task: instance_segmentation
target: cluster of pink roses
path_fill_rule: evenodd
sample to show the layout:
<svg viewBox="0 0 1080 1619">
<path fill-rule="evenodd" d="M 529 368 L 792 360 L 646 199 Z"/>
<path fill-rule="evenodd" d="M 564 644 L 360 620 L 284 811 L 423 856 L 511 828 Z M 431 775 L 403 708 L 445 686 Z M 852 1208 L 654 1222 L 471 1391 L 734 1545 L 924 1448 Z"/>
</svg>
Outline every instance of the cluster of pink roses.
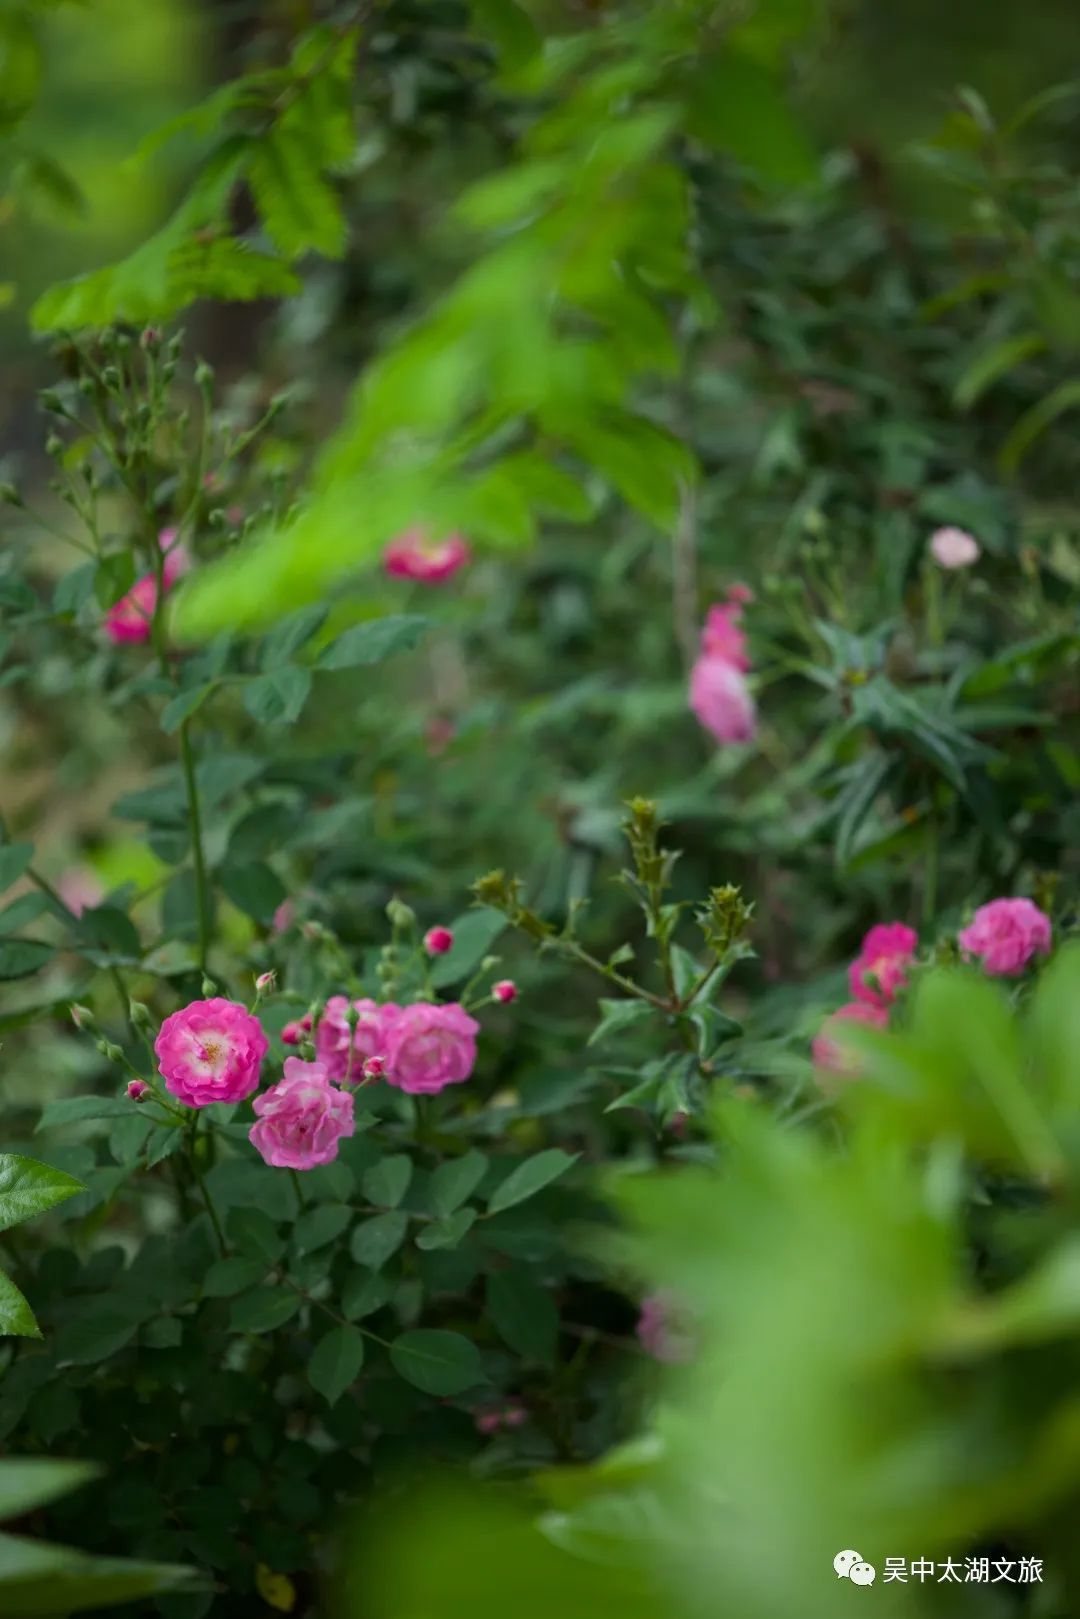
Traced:
<svg viewBox="0 0 1080 1619">
<path fill-rule="evenodd" d="M 255 1099 L 256 1121 L 249 1138 L 269 1165 L 305 1170 L 330 1161 L 337 1156 L 339 1140 L 354 1132 L 354 1095 L 342 1086 L 378 1075 L 412 1094 L 432 1094 L 470 1077 L 475 1061 L 478 1024 L 459 1004 L 414 1003 L 404 1006 L 361 999 L 351 1003 L 342 995 L 331 997 L 315 1030 L 316 1061 L 286 1058 L 283 1078 Z M 194 1002 L 167 1017 L 154 1045 L 167 1090 L 190 1108 L 245 1100 L 258 1089 L 261 1064 L 270 1046 L 259 1019 L 239 1003 L 217 997 Z M 282 1031 L 286 1043 L 296 1043 L 309 1018 Z"/>
<path fill-rule="evenodd" d="M 813 1057 L 820 1070 L 853 1078 L 857 1068 L 852 1052 L 843 1047 L 838 1026 L 851 1021 L 882 1029 L 888 1025 L 891 1006 L 907 980 L 908 970 L 919 944 L 915 931 L 903 923 L 878 924 L 865 935 L 859 954 L 848 970 L 853 1000 L 828 1016 L 813 1043 Z M 1016 976 L 1037 955 L 1048 955 L 1052 941 L 1051 920 L 1029 898 L 999 898 L 977 909 L 971 923 L 957 935 L 963 958 L 979 960 L 988 976 Z"/>
<path fill-rule="evenodd" d="M 726 601 L 710 608 L 701 636 L 701 651 L 690 673 L 689 704 L 700 723 L 721 742 L 739 742 L 751 740 L 756 731 L 756 710 L 745 676 L 749 666 L 746 637 L 740 622 L 744 605 L 754 597 L 748 587 L 736 584 L 730 588 Z"/>
</svg>

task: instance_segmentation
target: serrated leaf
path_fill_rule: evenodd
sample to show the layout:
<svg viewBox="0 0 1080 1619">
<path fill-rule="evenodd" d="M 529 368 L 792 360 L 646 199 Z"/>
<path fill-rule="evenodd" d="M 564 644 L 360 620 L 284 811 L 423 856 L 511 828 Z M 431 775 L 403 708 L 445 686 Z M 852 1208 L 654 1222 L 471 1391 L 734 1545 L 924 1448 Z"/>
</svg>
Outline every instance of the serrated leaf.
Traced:
<svg viewBox="0 0 1080 1619">
<path fill-rule="evenodd" d="M 615 1000 L 602 998 L 599 1002 L 602 1014 L 601 1020 L 590 1034 L 587 1044 L 592 1045 L 601 1039 L 621 1032 L 638 1024 L 655 1015 L 655 1009 L 646 1001 L 637 999 Z"/>
<path fill-rule="evenodd" d="M 335 670 L 375 664 L 398 652 L 409 650 L 417 644 L 429 627 L 429 619 L 419 615 L 390 615 L 353 626 L 324 648 L 317 659 L 317 668 L 324 670 Z"/>
<path fill-rule="evenodd" d="M 312 1387 L 327 1400 L 329 1405 L 334 1405 L 358 1376 L 364 1362 L 365 1342 L 361 1331 L 352 1325 L 342 1325 L 333 1329 L 320 1340 L 307 1363 L 307 1375 Z"/>
<path fill-rule="evenodd" d="M 395 1370 L 408 1382 L 432 1395 L 449 1396 L 476 1386 L 486 1381 L 478 1349 L 472 1341 L 457 1333 L 436 1329 L 416 1329 L 400 1335 L 390 1343 L 390 1358 Z"/>
<path fill-rule="evenodd" d="M 563 1175 L 578 1161 L 580 1154 L 570 1155 L 558 1148 L 543 1150 L 527 1159 L 510 1172 L 490 1196 L 488 1203 L 488 1214 L 494 1214 L 526 1200 Z"/>
<path fill-rule="evenodd" d="M 473 1226 L 477 1218 L 477 1210 L 467 1207 L 460 1208 L 454 1213 L 443 1219 L 425 1226 L 418 1235 L 416 1241 L 417 1247 L 425 1251 L 431 1251 L 455 1248 Z"/>
<path fill-rule="evenodd" d="M 343 256 L 346 238 L 346 223 L 336 193 L 321 172 L 317 158 L 301 137 L 279 124 L 254 145 L 248 167 L 248 178 L 257 208 L 269 236 L 287 259 L 296 259 L 311 249 L 333 259 Z"/>
<path fill-rule="evenodd" d="M 298 719 L 310 693 L 312 682 L 311 670 L 305 666 L 293 664 L 252 677 L 244 684 L 242 698 L 246 711 L 260 724 L 292 724 Z"/>
<path fill-rule="evenodd" d="M 429 1204 L 434 1213 L 444 1220 L 453 1213 L 469 1198 L 479 1185 L 487 1169 L 489 1161 L 486 1155 L 473 1148 L 460 1157 L 441 1164 L 431 1175 L 428 1187 Z"/>
<path fill-rule="evenodd" d="M 183 723 L 187 719 L 197 711 L 216 688 L 216 682 L 212 681 L 178 693 L 165 707 L 161 716 L 161 728 L 167 734 L 174 734 Z"/>
<path fill-rule="evenodd" d="M 50 1209 L 83 1190 L 83 1184 L 64 1172 L 23 1155 L 0 1153 L 0 1232 Z"/>
<path fill-rule="evenodd" d="M 477 907 L 454 919 L 449 925 L 454 937 L 452 948 L 435 961 L 431 970 L 431 981 L 435 988 L 444 988 L 463 980 L 475 971 L 508 924 L 504 916 L 487 907 Z"/>
<path fill-rule="evenodd" d="M 6 1274 L 0 1269 L 0 1336 L 13 1336 L 40 1338 L 41 1334 L 30 1306 L 22 1293 Z"/>
</svg>

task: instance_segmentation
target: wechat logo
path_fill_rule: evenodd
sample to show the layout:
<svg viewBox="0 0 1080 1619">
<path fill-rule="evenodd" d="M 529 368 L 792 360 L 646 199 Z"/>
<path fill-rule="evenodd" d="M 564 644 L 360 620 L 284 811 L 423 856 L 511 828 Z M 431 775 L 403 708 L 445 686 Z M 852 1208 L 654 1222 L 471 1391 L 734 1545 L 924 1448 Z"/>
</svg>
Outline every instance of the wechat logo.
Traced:
<svg viewBox="0 0 1080 1619">
<path fill-rule="evenodd" d="M 876 1571 L 873 1565 L 863 1560 L 859 1552 L 852 1550 L 843 1550 L 833 1558 L 833 1566 L 838 1578 L 850 1580 L 853 1585 L 868 1586 L 875 1581 Z"/>
</svg>

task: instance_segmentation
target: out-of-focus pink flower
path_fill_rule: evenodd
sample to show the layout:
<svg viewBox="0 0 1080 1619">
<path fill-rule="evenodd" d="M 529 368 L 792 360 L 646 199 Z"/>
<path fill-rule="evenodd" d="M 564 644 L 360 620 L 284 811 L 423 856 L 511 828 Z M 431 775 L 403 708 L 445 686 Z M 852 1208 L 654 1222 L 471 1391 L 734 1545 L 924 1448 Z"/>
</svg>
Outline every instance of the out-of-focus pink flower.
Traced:
<svg viewBox="0 0 1080 1619">
<path fill-rule="evenodd" d="M 359 1079 L 366 1059 L 387 1052 L 390 1029 L 401 1010 L 393 1003 L 379 1004 L 365 997 L 352 1003 L 356 1016 L 356 1026 L 351 1039 L 352 1060 L 350 1064 L 350 1033 L 349 1022 L 350 1004 L 346 996 L 338 995 L 329 999 L 315 1032 L 315 1044 L 318 1061 L 325 1065 L 332 1080 Z"/>
<path fill-rule="evenodd" d="M 493 984 L 491 993 L 494 999 L 499 1002 L 505 1004 L 512 1002 L 517 998 L 518 992 L 516 984 L 510 980 L 501 980 Z"/>
<path fill-rule="evenodd" d="M 450 578 L 471 560 L 471 551 L 462 535 L 453 534 L 440 541 L 432 542 L 422 528 L 416 527 L 408 530 L 388 545 L 384 553 L 384 569 L 388 575 L 423 583 L 438 583 Z"/>
<path fill-rule="evenodd" d="M 908 967 L 918 947 L 918 936 L 914 930 L 902 923 L 875 924 L 865 935 L 858 956 L 849 969 L 849 984 L 855 1000 L 884 1008 L 891 1004 L 906 980 Z"/>
<path fill-rule="evenodd" d="M 284 1044 L 295 1045 L 299 1044 L 305 1034 L 311 1031 L 313 1021 L 311 1014 L 307 1013 L 302 1018 L 286 1023 L 281 1032 L 280 1038 Z"/>
<path fill-rule="evenodd" d="M 126 1092 L 129 1099 L 135 1103 L 141 1103 L 150 1093 L 150 1086 L 144 1081 L 140 1079 L 133 1079 L 127 1083 Z"/>
<path fill-rule="evenodd" d="M 86 867 L 73 867 L 63 873 L 57 880 L 57 891 L 70 912 L 77 917 L 82 915 L 85 910 L 100 905 L 105 896 L 104 888 L 94 872 Z"/>
<path fill-rule="evenodd" d="M 436 757 L 444 751 L 456 735 L 456 728 L 452 720 L 445 716 L 435 715 L 428 720 L 424 732 L 426 747 L 429 757 Z"/>
<path fill-rule="evenodd" d="M 702 654 L 720 659 L 744 672 L 750 668 L 746 635 L 739 622 L 742 610 L 738 601 L 730 601 L 726 604 L 715 605 L 709 609 L 701 637 Z"/>
<path fill-rule="evenodd" d="M 291 899 L 285 898 L 274 911 L 272 922 L 272 929 L 275 934 L 280 934 L 287 931 L 294 923 L 296 912 L 295 904 Z"/>
<path fill-rule="evenodd" d="M 156 576 L 151 572 L 140 577 L 126 594 L 120 598 L 106 614 L 104 625 L 107 636 L 116 644 L 145 642 L 149 638 L 158 598 Z M 178 530 L 168 527 L 160 532 L 159 544 L 164 554 L 162 578 L 165 591 L 169 590 L 190 565 L 190 559 L 178 539 Z"/>
<path fill-rule="evenodd" d="M 516 1429 L 525 1423 L 528 1414 L 524 1406 L 519 1401 L 511 1401 L 507 1405 L 477 1412 L 474 1417 L 474 1423 L 478 1431 L 485 1435 L 491 1435 L 505 1429 Z"/>
<path fill-rule="evenodd" d="M 740 607 L 751 603 L 756 599 L 753 590 L 747 584 L 737 582 L 729 587 L 727 594 L 729 602 L 733 603 Z"/>
<path fill-rule="evenodd" d="M 259 994 L 266 994 L 274 989 L 276 982 L 276 972 L 271 969 L 257 976 L 255 980 L 255 988 Z"/>
<path fill-rule="evenodd" d="M 268 1049 L 268 1040 L 258 1020 L 238 1003 L 218 997 L 196 1001 L 170 1015 L 161 1026 L 154 1047 L 167 1090 L 188 1106 L 201 1107 L 218 1102 L 237 1102 L 249 1096 L 258 1086 L 261 1061 Z"/>
<path fill-rule="evenodd" d="M 424 937 L 424 949 L 431 955 L 441 955 L 447 953 L 452 948 L 454 937 L 452 930 L 444 926 L 435 926 L 427 931 Z"/>
<path fill-rule="evenodd" d="M 340 1139 L 354 1134 L 354 1096 L 332 1084 L 324 1063 L 307 1063 L 291 1056 L 285 1060 L 283 1078 L 254 1099 L 253 1107 L 258 1119 L 249 1132 L 249 1139 L 268 1165 L 304 1171 L 330 1162 L 338 1156 Z"/>
<path fill-rule="evenodd" d="M 366 1079 L 375 1079 L 385 1076 L 387 1065 L 385 1057 L 381 1055 L 373 1055 L 365 1060 L 363 1067 L 363 1074 Z"/>
<path fill-rule="evenodd" d="M 956 527 L 948 526 L 940 528 L 933 533 L 929 542 L 929 549 L 934 560 L 944 569 L 955 570 L 973 565 L 981 554 L 981 548 L 976 538 L 969 533 Z"/>
<path fill-rule="evenodd" d="M 959 943 L 965 956 L 980 958 L 986 973 L 995 976 L 1012 976 L 1020 973 L 1035 955 L 1048 955 L 1052 942 L 1052 926 L 1049 917 L 1026 897 L 996 899 L 977 909 L 971 924 L 959 933 Z"/>
<path fill-rule="evenodd" d="M 502 1416 L 498 1409 L 477 1413 L 474 1418 L 475 1427 L 480 1434 L 489 1435 L 496 1433 L 502 1427 Z"/>
<path fill-rule="evenodd" d="M 448 1085 L 465 1081 L 471 1074 L 476 1058 L 476 1037 L 480 1026 L 458 1003 L 440 1004 L 418 1002 L 400 1009 L 389 1025 L 386 1053 L 388 1065 L 386 1077 L 390 1083 L 409 1093 L 437 1093 Z"/>
<path fill-rule="evenodd" d="M 695 1347 L 693 1339 L 680 1322 L 680 1318 L 684 1313 L 677 1299 L 668 1291 L 660 1291 L 643 1299 L 636 1331 L 638 1339 L 647 1352 L 657 1360 L 670 1364 L 682 1363 L 692 1358 Z"/>
<path fill-rule="evenodd" d="M 815 1064 L 825 1073 L 850 1079 L 858 1076 L 858 1057 L 843 1040 L 843 1024 L 858 1023 L 883 1030 L 888 1025 L 889 1015 L 887 1008 L 867 1001 L 859 1000 L 844 1005 L 825 1019 L 818 1034 L 812 1043 L 812 1052 Z"/>
<path fill-rule="evenodd" d="M 756 709 L 744 676 L 739 667 L 724 658 L 705 653 L 698 658 L 692 669 L 689 692 L 690 707 L 703 727 L 724 743 L 746 742 L 752 739 L 756 731 Z"/>
</svg>

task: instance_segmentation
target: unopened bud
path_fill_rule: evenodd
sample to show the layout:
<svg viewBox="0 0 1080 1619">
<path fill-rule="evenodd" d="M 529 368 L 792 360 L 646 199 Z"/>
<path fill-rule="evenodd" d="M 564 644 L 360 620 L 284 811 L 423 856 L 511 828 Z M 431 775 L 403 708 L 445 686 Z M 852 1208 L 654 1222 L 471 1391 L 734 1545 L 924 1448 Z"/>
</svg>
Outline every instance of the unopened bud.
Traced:
<svg viewBox="0 0 1080 1619">
<path fill-rule="evenodd" d="M 149 352 L 156 350 L 161 344 L 161 332 L 157 327 L 149 326 L 143 330 L 140 336 L 140 344 L 143 349 Z"/>
<path fill-rule="evenodd" d="M 105 1038 L 101 1038 L 96 1043 L 97 1050 L 111 1062 L 120 1062 L 123 1058 L 123 1051 L 119 1046 Z"/>
<path fill-rule="evenodd" d="M 131 1023 L 138 1027 L 152 1027 L 153 1020 L 152 1015 L 148 1007 L 140 1001 L 132 1000 L 129 1004 L 129 1015 Z"/>
<path fill-rule="evenodd" d="M 141 1103 L 150 1093 L 150 1086 L 144 1081 L 140 1079 L 134 1079 L 128 1082 L 126 1093 L 129 1099 L 135 1103 Z"/>
<path fill-rule="evenodd" d="M 386 915 L 394 928 L 410 926 L 416 920 L 414 911 L 407 905 L 395 897 L 388 904 L 386 908 Z"/>
<path fill-rule="evenodd" d="M 374 1055 L 367 1058 L 363 1064 L 363 1074 L 366 1079 L 375 1079 L 385 1074 L 387 1065 L 385 1056 L 379 1055 Z"/>
<path fill-rule="evenodd" d="M 260 995 L 268 993 L 274 989 L 276 982 L 276 973 L 273 969 L 258 975 L 255 979 L 255 986 L 256 990 Z"/>
<path fill-rule="evenodd" d="M 207 976 L 204 976 L 201 987 L 201 994 L 203 998 L 212 998 L 216 996 L 217 992 L 217 986 L 214 980 Z"/>
<path fill-rule="evenodd" d="M 501 980 L 494 984 L 491 992 L 494 999 L 504 1004 L 512 1002 L 517 998 L 518 992 L 516 984 L 510 980 Z"/>
<path fill-rule="evenodd" d="M 70 1014 L 75 1025 L 79 1029 L 93 1029 L 96 1025 L 94 1015 L 90 1009 L 79 1003 L 72 1003 L 70 1007 Z"/>
<path fill-rule="evenodd" d="M 429 955 L 441 955 L 446 953 L 452 948 L 454 937 L 452 930 L 444 926 L 437 926 L 428 930 L 424 937 L 424 946 Z"/>
</svg>

